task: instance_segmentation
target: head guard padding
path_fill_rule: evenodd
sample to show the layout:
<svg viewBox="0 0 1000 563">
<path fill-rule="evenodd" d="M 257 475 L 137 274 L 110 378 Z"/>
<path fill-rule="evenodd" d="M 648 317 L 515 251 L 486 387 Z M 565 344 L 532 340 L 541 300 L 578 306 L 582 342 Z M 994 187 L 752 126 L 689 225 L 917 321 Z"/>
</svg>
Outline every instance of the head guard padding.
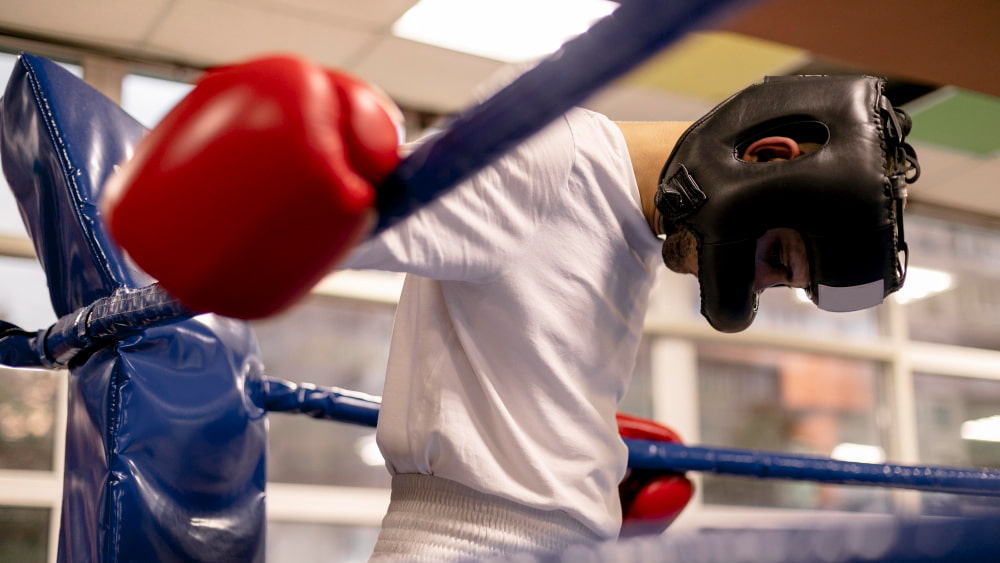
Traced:
<svg viewBox="0 0 1000 563">
<path fill-rule="evenodd" d="M 904 140 L 911 122 L 904 112 L 893 108 L 883 94 L 884 80 L 865 76 L 798 76 L 769 78 L 734 95 L 691 126 L 678 141 L 663 170 L 655 201 L 667 235 L 680 226 L 690 229 L 698 239 L 702 313 L 717 330 L 734 333 L 749 327 L 755 315 L 758 297 L 754 289 L 756 240 L 769 229 L 782 227 L 797 230 L 806 242 L 811 278 L 807 293 L 821 309 L 847 311 L 873 306 L 901 286 L 905 274 L 906 246 L 903 239 L 902 210 L 906 184 L 916 179 L 916 157 Z M 754 141 L 775 134 L 821 145 L 816 151 L 787 161 L 748 162 L 741 159 L 744 148 Z"/>
</svg>

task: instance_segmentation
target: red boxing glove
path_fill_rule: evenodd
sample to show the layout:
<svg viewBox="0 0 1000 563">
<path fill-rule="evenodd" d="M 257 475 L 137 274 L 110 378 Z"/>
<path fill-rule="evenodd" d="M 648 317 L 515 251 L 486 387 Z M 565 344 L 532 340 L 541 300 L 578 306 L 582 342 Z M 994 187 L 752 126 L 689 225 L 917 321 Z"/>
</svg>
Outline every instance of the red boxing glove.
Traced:
<svg viewBox="0 0 1000 563">
<path fill-rule="evenodd" d="M 629 469 L 619 487 L 623 513 L 622 536 L 662 533 L 672 523 L 685 507 L 693 495 L 694 489 L 693 484 L 681 473 L 657 470 Z M 681 439 L 673 430 L 655 422 L 619 412 L 616 416 L 620 435 L 624 438 L 680 443 Z"/>
<path fill-rule="evenodd" d="M 113 237 L 140 267 L 159 280 L 164 289 L 192 309 L 248 319 L 272 315 L 306 294 L 374 225 L 374 187 L 396 167 L 401 114 L 391 102 L 356 78 L 327 70 L 294 56 L 273 56 L 211 70 L 138 146 L 135 154 L 107 184 L 103 206 Z"/>
</svg>

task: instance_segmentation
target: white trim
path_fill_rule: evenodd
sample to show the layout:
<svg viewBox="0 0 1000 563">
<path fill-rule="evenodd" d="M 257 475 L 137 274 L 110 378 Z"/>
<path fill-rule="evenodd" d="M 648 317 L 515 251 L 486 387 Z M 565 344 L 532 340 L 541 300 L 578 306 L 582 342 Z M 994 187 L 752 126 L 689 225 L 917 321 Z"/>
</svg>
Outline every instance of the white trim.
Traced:
<svg viewBox="0 0 1000 563">
<path fill-rule="evenodd" d="M 871 522 L 893 522 L 896 516 L 882 513 L 847 512 L 824 510 L 807 510 L 759 507 L 723 506 L 707 506 L 685 517 L 686 512 L 671 525 L 670 532 L 681 532 L 685 530 L 714 529 L 768 529 L 842 523 L 846 520 L 855 523 L 864 521 Z"/>
<path fill-rule="evenodd" d="M 21 258 L 35 258 L 35 253 L 34 248 L 30 240 L 25 238 L 0 235 L 0 255 Z"/>
<path fill-rule="evenodd" d="M 62 480 L 60 475 L 54 472 L 22 470 L 0 470 L 0 505 L 51 508 L 60 502 L 62 491 Z"/>
<path fill-rule="evenodd" d="M 52 473 L 58 484 L 58 493 L 52 505 L 50 516 L 48 562 L 56 563 L 58 556 L 58 542 L 60 533 L 62 490 L 64 479 L 66 434 L 69 394 L 69 372 L 65 370 L 57 370 L 56 375 L 57 379 L 55 412 L 53 430 L 54 451 L 53 456 L 53 469 Z"/>
<path fill-rule="evenodd" d="M 877 422 L 884 428 L 887 448 L 887 457 L 896 463 L 911 464 L 919 464 L 919 438 L 917 430 L 916 400 L 912 369 L 905 352 L 908 346 L 909 335 L 904 305 L 893 299 L 886 303 L 883 316 L 891 342 L 893 353 L 892 361 L 886 366 L 885 404 L 877 410 Z M 909 513 L 919 513 L 921 497 L 917 492 L 896 489 L 892 491 L 892 501 L 900 512 Z"/>
<path fill-rule="evenodd" d="M 750 330 L 734 334 L 720 333 L 699 319 L 695 321 L 648 320 L 644 330 L 648 335 L 682 338 L 696 341 L 715 342 L 722 342 L 735 345 L 776 347 L 787 350 L 887 362 L 894 361 L 896 353 L 888 339 L 878 338 L 870 338 L 864 339 L 847 335 L 814 334 L 810 335 L 801 332 L 764 330 Z"/>
<path fill-rule="evenodd" d="M 268 483 L 266 505 L 268 521 L 284 521 L 379 526 L 388 506 L 390 493 L 388 489 L 349 487 L 337 487 L 280 483 Z"/>
<path fill-rule="evenodd" d="M 653 419 L 662 423 L 673 429 L 685 443 L 693 444 L 701 443 L 698 413 L 697 344 L 689 340 L 669 338 L 655 338 L 650 345 L 650 370 L 653 413 Z M 680 515 L 674 525 L 684 526 L 689 518 L 695 518 L 704 513 L 703 492 L 701 473 L 690 471 L 687 475 L 694 485 L 694 495 L 687 508 Z"/>
<path fill-rule="evenodd" d="M 363 271 L 352 270 L 336 272 L 325 277 L 311 292 L 315 294 L 393 305 L 397 305 L 403 282 L 403 274 L 375 271 Z"/>
<path fill-rule="evenodd" d="M 962 377 L 970 377 L 1000 380 L 1000 351 L 967 348 L 958 346 L 919 342 L 909 342 L 905 349 L 906 356 L 914 371 Z"/>
</svg>

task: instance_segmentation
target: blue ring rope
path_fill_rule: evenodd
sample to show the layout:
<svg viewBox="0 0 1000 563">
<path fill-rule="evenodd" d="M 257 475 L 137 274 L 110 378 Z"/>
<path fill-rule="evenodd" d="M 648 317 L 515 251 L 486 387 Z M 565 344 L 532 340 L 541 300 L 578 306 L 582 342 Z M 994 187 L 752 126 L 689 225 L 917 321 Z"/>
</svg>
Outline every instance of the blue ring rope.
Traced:
<svg viewBox="0 0 1000 563">
<path fill-rule="evenodd" d="M 612 14 L 595 23 L 587 32 L 567 42 L 558 52 L 542 61 L 484 102 L 467 110 L 453 120 L 444 132 L 423 144 L 405 159 L 379 188 L 376 203 L 380 216 L 374 233 L 380 232 L 429 202 L 575 106 L 616 78 L 624 74 L 672 42 L 682 37 L 740 0 L 625 0 Z"/>
<path fill-rule="evenodd" d="M 816 456 L 795 455 L 744 449 L 698 446 L 634 439 L 624 439 L 628 449 L 628 466 L 632 468 L 675 472 L 694 471 L 766 479 L 782 479 L 846 485 L 864 485 L 966 495 L 1000 496 L 1000 470 L 929 466 L 916 466 L 851 462 Z M 268 411 L 306 414 L 315 418 L 340 421 L 371 427 L 376 427 L 380 408 L 380 398 L 340 389 L 303 385 L 267 378 L 266 396 L 263 403 Z"/>
<path fill-rule="evenodd" d="M 719 474 L 774 479 L 800 480 L 843 485 L 864 485 L 969 495 L 1000 496 L 1000 470 L 849 462 L 836 459 L 742 449 L 698 446 L 630 439 L 625 439 L 629 454 L 629 467 L 645 469 L 709 472 Z"/>
</svg>

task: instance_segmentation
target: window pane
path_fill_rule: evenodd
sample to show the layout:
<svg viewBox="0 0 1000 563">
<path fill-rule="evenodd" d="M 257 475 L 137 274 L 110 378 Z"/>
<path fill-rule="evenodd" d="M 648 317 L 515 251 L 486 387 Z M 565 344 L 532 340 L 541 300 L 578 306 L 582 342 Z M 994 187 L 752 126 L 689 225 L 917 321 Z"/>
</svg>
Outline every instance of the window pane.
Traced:
<svg viewBox="0 0 1000 563">
<path fill-rule="evenodd" d="M 378 529 L 373 527 L 269 521 L 266 554 L 266 561 L 306 563 L 363 563 L 369 561 L 378 535 Z"/>
<path fill-rule="evenodd" d="M 653 418 L 653 393 L 651 377 L 650 352 L 650 343 L 648 337 L 644 337 L 643 342 L 640 348 L 630 385 L 625 395 L 619 404 L 619 411 L 646 418 Z"/>
<path fill-rule="evenodd" d="M 0 367 L 0 469 L 38 470 L 53 470 L 54 429 L 58 378 L 59 373 L 40 370 L 20 370 Z"/>
<path fill-rule="evenodd" d="M 152 128 L 194 87 L 188 83 L 133 74 L 129 74 L 124 77 L 122 85 L 122 108 L 147 128 Z"/>
<path fill-rule="evenodd" d="M 44 563 L 47 559 L 47 551 L 49 520 L 49 509 L 0 506 L 0 561 L 26 563 Z"/>
<path fill-rule="evenodd" d="M 915 386 L 918 436 L 921 462 L 930 465 L 1000 469 L 1000 381 L 926 374 L 915 374 Z M 959 513 L 980 507 L 991 507 L 995 511 L 1000 504 L 996 498 L 959 495 L 923 494 L 924 510 L 929 513 L 946 514 Z"/>
<path fill-rule="evenodd" d="M 911 255 L 909 272 L 901 296 L 905 304 L 910 336 L 916 340 L 1000 350 L 1000 323 L 995 322 L 1000 315 L 1000 233 L 986 228 L 966 225 L 917 215 L 907 218 L 907 237 Z"/>
<path fill-rule="evenodd" d="M 0 173 L 0 236 L 7 236 L 28 237 L 17 208 L 16 201 L 11 192 L 4 176 Z M 15 65 L 16 55 L 0 52 L 0 91 L 5 91 L 7 83 Z"/>
<path fill-rule="evenodd" d="M 45 275 L 40 266 L 34 259 L 0 256 L 0 319 L 17 325 L 26 330 L 33 331 L 47 327 L 55 321 L 55 315 L 52 309 Z"/>
<path fill-rule="evenodd" d="M 835 335 L 842 339 L 870 341 L 872 337 L 877 337 L 881 334 L 880 315 L 880 306 L 853 312 L 835 313 L 821 310 L 807 298 L 803 290 L 775 286 L 761 293 L 758 311 L 753 324 L 748 331 L 775 331 L 798 332 L 805 336 Z"/>
<path fill-rule="evenodd" d="M 349 301 L 314 295 L 282 316 L 254 323 L 268 375 L 298 383 L 305 382 L 357 391 L 380 396 L 384 380 L 394 307 Z M 268 477 L 270 481 L 326 485 L 388 487 L 389 476 L 374 446 L 374 429 L 332 421 L 317 420 L 304 415 L 270 413 Z"/>
<path fill-rule="evenodd" d="M 801 353 L 713 344 L 700 344 L 699 349 L 698 380 L 701 443 L 708 445 L 752 449 L 837 458 L 854 461 L 884 461 L 885 447 L 881 423 L 877 419 L 881 366 L 872 362 Z M 879 489 L 827 485 L 805 482 L 759 480 L 706 474 L 704 478 L 704 498 L 706 503 L 860 511 L 884 511 L 889 509 L 887 493 Z"/>
<path fill-rule="evenodd" d="M 40 370 L 22 370 L 0 367 L 0 469 L 53 470 L 54 427 L 59 373 Z M 17 258 L 0 256 L 0 320 L 10 322 L 30 331 L 42 329 L 52 324 L 56 320 L 50 304 L 44 272 L 34 259 Z"/>
</svg>

